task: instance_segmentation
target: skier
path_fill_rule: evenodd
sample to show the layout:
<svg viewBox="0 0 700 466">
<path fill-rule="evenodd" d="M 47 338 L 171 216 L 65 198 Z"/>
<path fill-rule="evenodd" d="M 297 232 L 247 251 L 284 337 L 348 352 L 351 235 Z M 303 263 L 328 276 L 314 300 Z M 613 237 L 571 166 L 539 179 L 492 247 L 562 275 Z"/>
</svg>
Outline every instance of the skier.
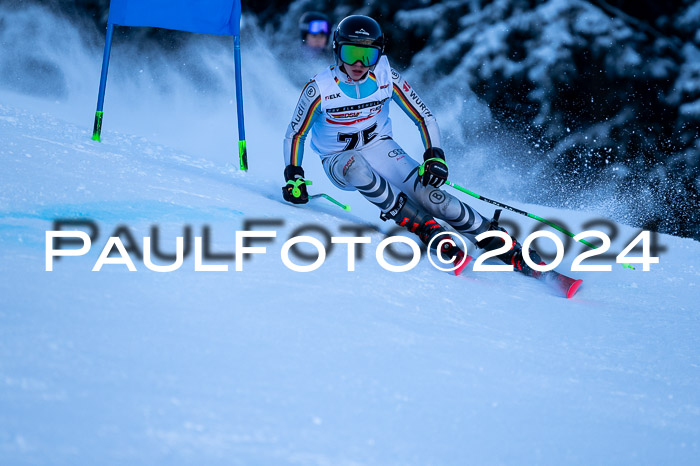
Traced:
<svg viewBox="0 0 700 466">
<path fill-rule="evenodd" d="M 330 33 L 330 21 L 327 15 L 319 12 L 310 11 L 303 14 L 299 21 L 299 29 L 303 47 L 306 54 L 312 57 L 316 57 L 322 55 L 326 50 Z"/>
<path fill-rule="evenodd" d="M 380 208 L 382 221 L 392 220 L 416 234 L 427 245 L 435 235 L 446 231 L 434 218 L 442 219 L 480 248 L 492 251 L 504 245 L 502 238 L 491 237 L 477 243 L 474 237 L 488 230 L 506 231 L 498 225 L 497 216 L 491 222 L 474 209 L 440 188 L 448 178 L 448 168 L 440 141 L 440 134 L 435 117 L 409 84 L 397 71 L 391 68 L 384 52 L 385 38 L 378 23 L 368 16 L 354 15 L 342 20 L 334 31 L 332 45 L 336 63 L 316 75 L 303 89 L 284 140 L 285 179 L 287 183 L 282 189 L 284 199 L 295 204 L 305 204 L 308 198 L 302 163 L 305 138 L 311 132 L 311 147 L 320 156 L 323 168 L 334 185 L 343 190 L 357 190 L 370 202 Z M 389 109 L 391 99 L 414 121 L 418 128 L 425 148 L 423 163 L 418 163 L 393 140 Z M 526 275 L 539 276 L 523 261 L 521 244 L 514 240 L 510 250 L 496 257 Z M 442 241 L 440 254 L 453 261 L 457 275 L 468 262 L 463 251 L 453 243 Z M 542 263 L 536 252 L 529 250 L 533 263 Z"/>
</svg>

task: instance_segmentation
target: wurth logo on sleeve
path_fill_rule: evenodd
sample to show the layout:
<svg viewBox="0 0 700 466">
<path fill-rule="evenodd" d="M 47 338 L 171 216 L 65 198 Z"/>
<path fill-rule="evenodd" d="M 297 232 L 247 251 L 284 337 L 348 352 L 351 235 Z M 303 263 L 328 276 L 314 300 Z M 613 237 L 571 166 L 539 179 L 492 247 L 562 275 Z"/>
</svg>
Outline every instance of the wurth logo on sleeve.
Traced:
<svg viewBox="0 0 700 466">
<path fill-rule="evenodd" d="M 405 92 L 409 92 L 411 90 L 411 86 L 405 81 L 403 83 L 403 89 Z"/>
<path fill-rule="evenodd" d="M 409 98 L 414 102 L 417 109 L 419 109 L 422 114 L 426 117 L 431 117 L 433 116 L 429 109 L 427 107 L 414 91 L 410 91 Z"/>
</svg>

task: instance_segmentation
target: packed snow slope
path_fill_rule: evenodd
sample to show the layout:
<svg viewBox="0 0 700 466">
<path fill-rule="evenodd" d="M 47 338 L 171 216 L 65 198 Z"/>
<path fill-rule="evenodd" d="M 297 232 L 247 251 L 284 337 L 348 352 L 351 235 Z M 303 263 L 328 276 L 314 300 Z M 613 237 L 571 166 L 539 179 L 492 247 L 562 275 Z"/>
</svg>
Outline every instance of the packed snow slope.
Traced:
<svg viewBox="0 0 700 466">
<path fill-rule="evenodd" d="M 90 82 L 90 91 L 77 91 L 69 83 L 65 93 L 38 99 L 12 88 L 0 92 L 0 464 L 209 464 L 417 464 L 697 464 L 700 459 L 700 307 L 698 300 L 700 245 L 692 240 L 658 235 L 659 263 L 632 271 L 615 264 L 609 272 L 568 272 L 581 248 L 570 243 L 560 271 L 585 280 L 575 299 L 567 300 L 541 282 L 515 273 L 466 271 L 460 278 L 434 269 L 424 257 L 412 271 L 389 273 L 376 262 L 374 251 L 389 227 L 358 194 L 340 192 L 327 183 L 317 160 L 309 151 L 305 164 L 313 193 L 326 192 L 353 206 L 348 213 L 321 199 L 300 207 L 281 202 L 281 139 L 297 93 L 261 48 L 244 53 L 250 172 L 237 170 L 233 98 L 215 99 L 230 88 L 200 95 L 193 86 L 168 74 L 169 89 L 161 89 L 149 78 L 127 79 L 116 72 L 108 88 L 102 143 L 90 140 L 100 53 L 59 55 L 66 83 Z M 275 231 L 277 236 L 236 271 L 237 262 L 225 257 L 204 260 L 207 265 L 228 265 L 228 272 L 196 272 L 193 253 L 176 272 L 156 273 L 133 255 L 136 272 L 112 263 L 91 271 L 108 239 L 120 226 L 124 241 L 130 235 L 138 246 L 158 228 L 160 250 L 173 254 L 176 236 L 208 236 L 212 254 L 233 254 L 236 233 L 252 220 L 274 222 L 250 229 Z M 343 227 L 364 225 L 371 240 L 353 273 L 347 270 L 346 248 L 337 245 L 319 270 L 303 274 L 286 268 L 280 257 L 283 242 L 304 225 L 320 226 L 335 236 L 356 236 Z M 601 228 L 601 212 L 584 212 L 522 204 L 499 172 L 483 178 L 473 165 L 489 155 L 488 148 L 476 148 L 450 165 L 453 180 L 479 193 L 564 223 L 572 232 Z M 58 219 L 92 220 L 100 231 L 85 256 L 56 259 L 51 272 L 45 271 L 46 234 Z M 417 157 L 421 146 L 410 123 L 394 111 L 397 137 Z M 618 224 L 610 252 L 619 253 L 639 230 Z M 522 238 L 536 227 L 531 220 L 506 213 L 502 217 L 518 225 Z M 465 199 L 487 215 L 492 206 Z"/>
</svg>

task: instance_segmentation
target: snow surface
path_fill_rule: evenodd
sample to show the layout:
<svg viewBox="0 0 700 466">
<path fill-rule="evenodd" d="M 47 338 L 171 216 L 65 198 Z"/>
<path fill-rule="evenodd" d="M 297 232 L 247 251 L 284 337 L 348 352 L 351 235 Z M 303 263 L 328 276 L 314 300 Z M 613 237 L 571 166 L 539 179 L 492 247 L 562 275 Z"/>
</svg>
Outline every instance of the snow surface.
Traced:
<svg viewBox="0 0 700 466">
<path fill-rule="evenodd" d="M 700 460 L 700 305 L 698 299 L 700 244 L 691 240 L 659 235 L 660 261 L 647 272 L 614 266 L 611 272 L 568 273 L 586 281 L 576 297 L 568 301 L 539 281 L 513 273 L 468 271 L 458 278 L 433 269 L 425 258 L 409 273 L 383 271 L 372 255 L 388 226 L 358 194 L 336 191 L 325 178 L 314 154 L 307 152 L 305 167 L 314 192 L 326 192 L 353 206 L 347 213 L 321 199 L 300 208 L 281 202 L 281 140 L 298 92 L 263 47 L 243 48 L 246 119 L 251 171 L 237 170 L 234 106 L 230 71 L 223 42 L 198 42 L 177 60 L 129 55 L 129 44 L 115 46 L 105 108 L 103 143 L 90 141 L 101 50 L 73 45 L 41 56 L 65 76 L 64 92 L 40 96 L 18 93 L 15 85 L 0 90 L 0 464 L 333 464 L 697 464 Z M 197 237 L 209 226 L 214 253 L 233 253 L 235 231 L 254 218 L 283 221 L 266 254 L 254 256 L 238 273 L 232 260 L 209 261 L 230 266 L 228 272 L 195 272 L 192 254 L 178 271 L 157 274 L 135 259 L 136 273 L 116 264 L 91 272 L 107 236 L 124 224 L 138 242 L 157 224 L 163 251 L 174 252 L 174 240 L 188 224 Z M 321 225 L 337 236 L 346 225 L 372 225 L 371 242 L 354 272 L 347 272 L 345 251 L 337 246 L 319 271 L 294 273 L 280 261 L 281 245 L 298 226 Z M 578 233 L 605 212 L 580 212 L 519 203 L 516 190 L 500 190 L 504 179 L 473 176 L 469 162 L 489 156 L 488 148 L 474 148 L 471 155 L 450 165 L 454 180 L 484 195 L 563 223 Z M 45 272 L 45 233 L 57 217 L 94 219 L 101 230 L 88 256 L 56 260 L 53 272 Z M 412 124 L 394 111 L 397 137 L 413 155 L 421 152 Z M 639 230 L 620 224 L 611 251 L 620 252 Z M 209 82 L 184 79 L 176 66 L 205 66 Z M 536 227 L 531 220 L 507 213 L 503 214 L 521 228 L 521 238 Z M 570 246 L 559 270 L 566 273 L 580 248 Z M 58 28 L 71 28 L 44 14 L 33 15 Z M 493 208 L 473 199 L 469 203 L 487 214 Z M 135 77 L 124 69 L 144 70 Z"/>
</svg>

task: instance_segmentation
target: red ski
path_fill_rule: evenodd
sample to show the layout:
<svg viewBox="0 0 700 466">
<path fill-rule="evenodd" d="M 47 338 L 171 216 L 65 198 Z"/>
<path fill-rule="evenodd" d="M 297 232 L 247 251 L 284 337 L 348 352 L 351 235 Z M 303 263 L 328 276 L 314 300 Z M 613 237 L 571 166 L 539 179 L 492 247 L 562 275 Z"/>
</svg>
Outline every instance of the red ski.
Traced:
<svg viewBox="0 0 700 466">
<path fill-rule="evenodd" d="M 568 300 L 575 295 L 582 283 L 582 279 L 574 279 L 559 273 L 553 270 L 546 272 L 537 272 L 533 271 L 532 277 L 543 281 L 548 285 L 556 290 L 562 292 Z M 453 271 L 455 275 L 460 275 L 473 259 L 470 255 L 465 255 L 460 249 L 452 263 L 458 267 Z M 542 261 L 539 265 L 546 265 Z"/>
<path fill-rule="evenodd" d="M 550 286 L 555 289 L 562 292 L 568 300 L 575 295 L 582 283 L 582 279 L 574 279 L 552 270 L 552 271 L 541 273 L 537 278 L 542 280 Z"/>
<path fill-rule="evenodd" d="M 454 270 L 454 274 L 458 276 L 462 273 L 468 264 L 473 260 L 472 256 L 466 255 L 466 258 L 461 250 L 455 259 L 454 264 L 458 267 Z"/>
</svg>

